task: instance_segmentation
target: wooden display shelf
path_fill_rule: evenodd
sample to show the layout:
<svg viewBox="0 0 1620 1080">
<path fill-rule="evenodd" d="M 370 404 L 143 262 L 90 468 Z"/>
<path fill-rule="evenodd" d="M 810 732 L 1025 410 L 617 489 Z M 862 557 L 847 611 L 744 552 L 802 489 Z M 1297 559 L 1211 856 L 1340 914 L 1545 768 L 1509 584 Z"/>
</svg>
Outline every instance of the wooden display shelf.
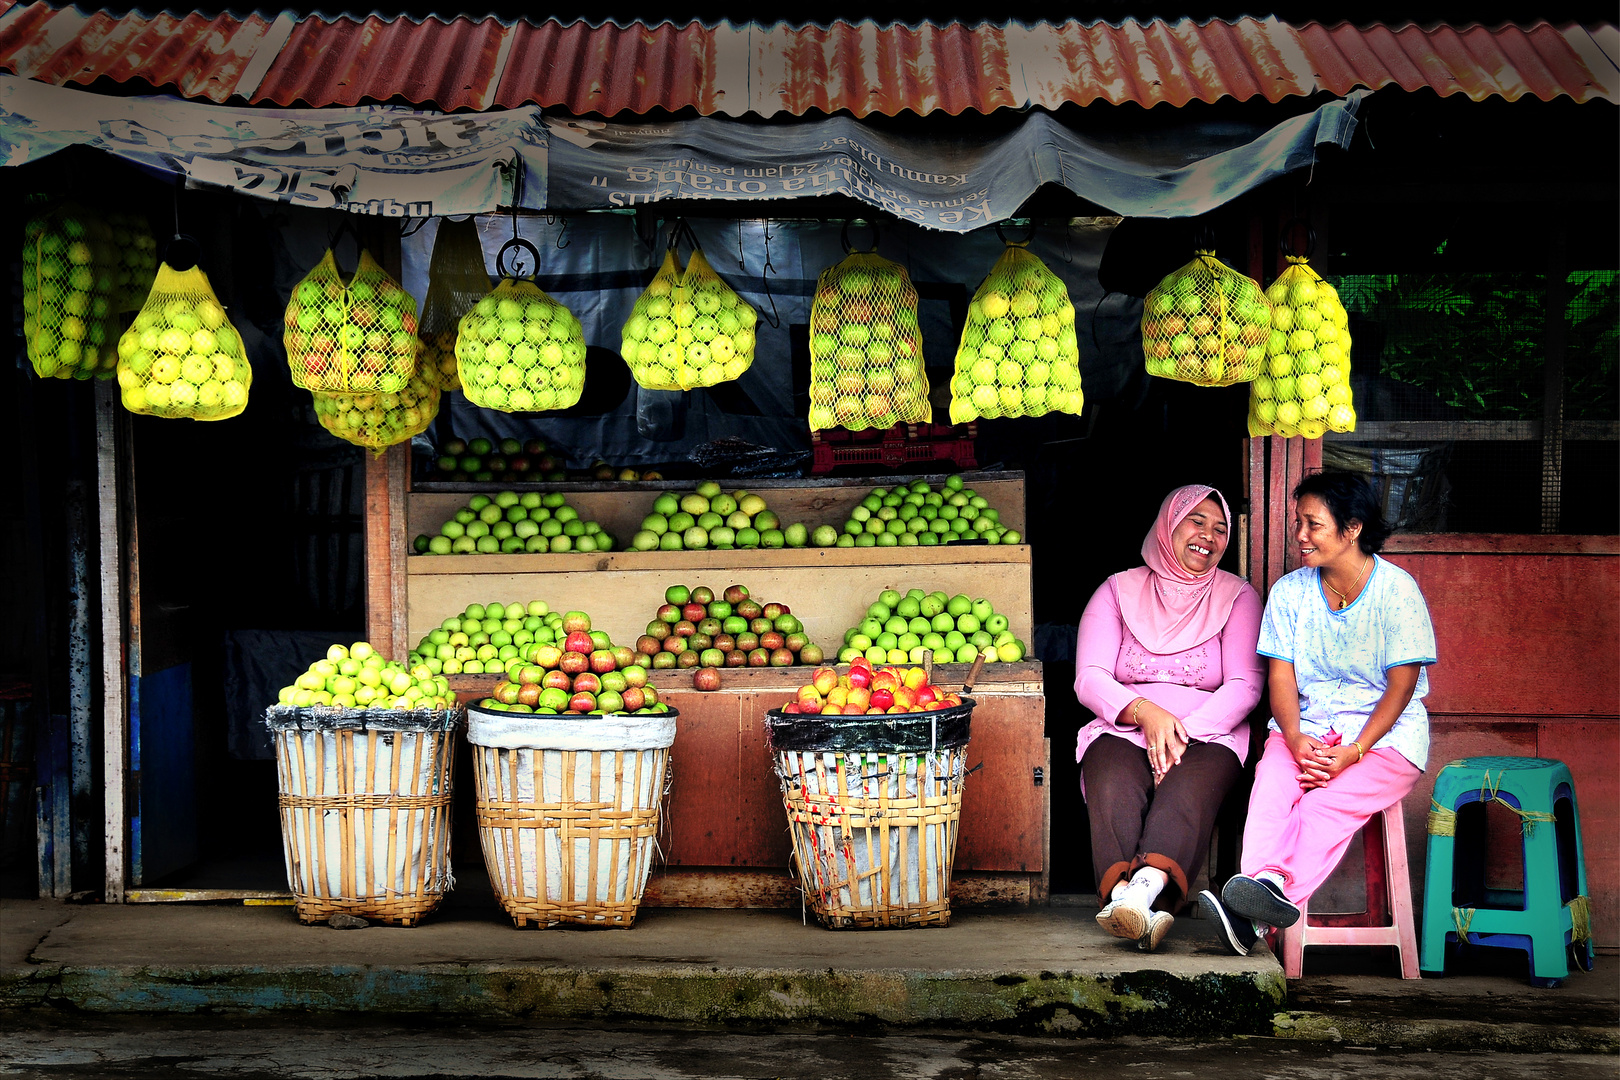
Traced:
<svg viewBox="0 0 1620 1080">
<path fill-rule="evenodd" d="M 789 867 L 790 848 L 782 799 L 764 722 L 766 712 L 783 704 L 811 670 L 800 667 L 726 670 L 722 690 L 702 693 L 690 688 L 690 671 L 655 673 L 652 682 L 679 715 L 670 761 L 671 781 L 660 847 L 665 857 L 650 882 L 643 903 L 653 907 L 778 907 L 798 904 Z M 971 694 L 976 702 L 967 761 L 972 772 L 965 785 L 952 888 L 953 900 L 962 904 L 1045 902 L 1048 882 L 1049 748 L 1044 732 L 1044 700 L 1041 664 L 1033 662 L 985 665 Z M 451 685 L 464 697 L 476 698 L 494 684 L 494 676 L 456 676 Z M 959 690 L 971 665 L 938 665 L 932 672 L 935 684 Z"/>
<path fill-rule="evenodd" d="M 760 549 L 743 551 L 565 553 L 561 554 L 413 555 L 406 559 L 407 650 L 448 617 L 460 614 L 470 603 L 545 601 L 554 610 L 583 610 L 592 616 L 593 628 L 605 631 L 616 644 L 633 645 L 664 600 L 665 590 L 672 584 L 708 585 L 718 593 L 735 582 L 744 585 L 757 600 L 787 604 L 829 659 L 835 659 L 846 629 L 856 624 L 883 589 L 941 591 L 988 599 L 1016 636 L 1030 645 L 1033 633 L 1031 548 L 1027 545 L 954 545 L 937 547 Z"/>
<path fill-rule="evenodd" d="M 422 481 L 413 488 L 409 500 L 407 528 L 409 537 L 437 534 L 441 525 L 475 494 L 501 491 L 560 491 L 585 520 L 596 520 L 622 547 L 639 528 L 661 492 L 685 493 L 694 489 L 698 481 L 650 482 L 463 483 Z M 938 488 L 946 478 L 944 474 L 910 474 L 902 476 L 845 479 L 760 480 L 751 484 L 747 478 L 730 478 L 720 481 L 725 491 L 746 490 L 760 495 L 785 526 L 800 521 L 812 528 L 825 523 L 841 529 L 850 512 L 875 486 L 894 487 L 921 479 Z M 985 498 L 1007 528 L 1025 531 L 1025 477 L 1021 471 L 961 473 L 964 485 Z"/>
</svg>

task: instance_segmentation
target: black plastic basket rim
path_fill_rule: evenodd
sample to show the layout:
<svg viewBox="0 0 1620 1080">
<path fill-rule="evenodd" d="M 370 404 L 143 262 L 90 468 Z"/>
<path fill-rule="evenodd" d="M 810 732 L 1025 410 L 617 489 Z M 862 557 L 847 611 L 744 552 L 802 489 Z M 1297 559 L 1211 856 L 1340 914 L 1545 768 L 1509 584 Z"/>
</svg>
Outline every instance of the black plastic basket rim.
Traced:
<svg viewBox="0 0 1620 1080">
<path fill-rule="evenodd" d="M 963 698 L 961 704 L 950 708 L 921 713 L 866 715 L 785 714 L 779 709 L 770 710 L 765 716 L 769 745 L 777 751 L 919 753 L 964 746 L 969 742 L 972 709 L 977 702 L 971 698 Z"/>
<path fill-rule="evenodd" d="M 459 705 L 443 709 L 419 709 L 411 710 L 350 707 L 273 705 L 266 709 L 264 721 L 271 732 L 290 731 L 374 730 L 388 732 L 424 732 L 451 731 L 465 721 L 466 707 Z"/>
</svg>

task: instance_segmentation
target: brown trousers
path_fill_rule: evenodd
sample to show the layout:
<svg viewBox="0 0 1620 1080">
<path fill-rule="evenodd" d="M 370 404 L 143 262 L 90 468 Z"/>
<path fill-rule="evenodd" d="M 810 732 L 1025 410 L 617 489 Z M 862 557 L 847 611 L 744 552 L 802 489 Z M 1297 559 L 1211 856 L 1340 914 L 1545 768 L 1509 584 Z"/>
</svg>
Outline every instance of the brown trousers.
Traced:
<svg viewBox="0 0 1620 1080">
<path fill-rule="evenodd" d="M 1224 746 L 1195 741 L 1156 788 L 1146 751 L 1125 739 L 1104 733 L 1091 741 L 1080 764 L 1090 822 L 1092 855 L 1100 902 L 1106 904 L 1114 886 L 1145 865 L 1165 871 L 1170 880 L 1153 907 L 1175 913 L 1187 901 L 1191 883 L 1207 856 L 1214 820 L 1228 790 L 1243 771 L 1237 756 Z"/>
</svg>

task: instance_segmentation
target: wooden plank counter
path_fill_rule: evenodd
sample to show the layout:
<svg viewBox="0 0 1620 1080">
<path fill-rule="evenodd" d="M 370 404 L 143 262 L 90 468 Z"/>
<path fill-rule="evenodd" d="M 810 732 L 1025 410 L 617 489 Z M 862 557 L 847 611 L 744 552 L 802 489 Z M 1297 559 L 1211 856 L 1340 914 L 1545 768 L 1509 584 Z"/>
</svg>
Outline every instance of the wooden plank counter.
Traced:
<svg viewBox="0 0 1620 1080">
<path fill-rule="evenodd" d="M 807 667 L 725 670 L 722 690 L 702 693 L 691 689 L 689 672 L 655 671 L 652 682 L 679 715 L 670 761 L 671 779 L 659 844 L 663 859 L 654 870 L 644 902 L 653 907 L 781 907 L 798 905 L 785 815 L 764 722 L 766 712 L 785 703 L 808 675 Z M 962 814 L 952 886 L 953 903 L 1044 903 L 1048 892 L 1049 750 L 1044 733 L 1044 697 L 1040 663 L 986 665 L 972 694 L 975 700 Z M 481 696 L 493 683 L 493 677 L 458 676 L 452 684 L 464 698 Z M 960 688 L 970 665 L 939 665 L 932 670 L 937 685 Z"/>
</svg>

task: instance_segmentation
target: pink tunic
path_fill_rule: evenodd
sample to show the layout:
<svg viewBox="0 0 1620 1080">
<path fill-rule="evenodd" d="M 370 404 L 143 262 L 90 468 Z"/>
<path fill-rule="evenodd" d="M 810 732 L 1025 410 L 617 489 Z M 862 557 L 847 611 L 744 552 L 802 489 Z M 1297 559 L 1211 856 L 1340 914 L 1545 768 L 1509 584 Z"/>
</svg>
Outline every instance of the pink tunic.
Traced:
<svg viewBox="0 0 1620 1080">
<path fill-rule="evenodd" d="M 1078 700 L 1098 717 L 1079 731 L 1076 752 L 1078 762 L 1093 739 L 1104 732 L 1125 738 L 1146 750 L 1141 728 L 1115 720 L 1137 697 L 1144 697 L 1182 719 L 1190 739 L 1229 747 L 1241 763 L 1246 759 L 1250 736 L 1245 720 L 1259 700 L 1264 684 L 1264 669 L 1256 649 L 1262 613 L 1261 599 L 1252 586 L 1244 585 L 1220 634 L 1193 648 L 1173 655 L 1158 655 L 1145 650 L 1122 620 L 1115 582 L 1111 577 L 1094 593 L 1079 622 L 1075 690 Z"/>
</svg>

